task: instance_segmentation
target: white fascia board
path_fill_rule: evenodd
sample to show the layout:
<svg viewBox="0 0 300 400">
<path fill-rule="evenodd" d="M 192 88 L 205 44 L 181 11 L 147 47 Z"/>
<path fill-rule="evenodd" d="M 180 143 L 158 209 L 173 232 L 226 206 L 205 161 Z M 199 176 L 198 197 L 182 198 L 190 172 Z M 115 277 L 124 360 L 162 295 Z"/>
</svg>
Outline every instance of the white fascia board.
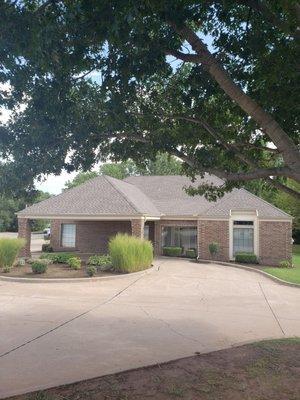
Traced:
<svg viewBox="0 0 300 400">
<path fill-rule="evenodd" d="M 59 215 L 18 215 L 17 213 L 18 218 L 31 219 L 36 220 L 40 219 L 53 220 L 76 220 L 93 221 L 110 220 L 114 221 L 125 220 L 138 220 L 143 219 L 146 217 L 143 215 L 132 215 L 134 216 L 126 215 L 128 216 L 123 215 L 117 216 L 119 215 L 99 215 L 97 216 L 81 215 L 76 214 L 72 215 L 65 215 L 67 214 Z"/>
</svg>

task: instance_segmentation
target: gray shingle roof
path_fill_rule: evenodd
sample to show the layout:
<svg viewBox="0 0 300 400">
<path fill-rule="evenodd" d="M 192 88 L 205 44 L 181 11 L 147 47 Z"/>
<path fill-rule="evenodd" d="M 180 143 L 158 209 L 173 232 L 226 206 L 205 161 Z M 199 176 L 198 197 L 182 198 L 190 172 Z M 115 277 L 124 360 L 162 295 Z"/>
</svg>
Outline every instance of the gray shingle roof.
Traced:
<svg viewBox="0 0 300 400">
<path fill-rule="evenodd" d="M 159 211 L 166 215 L 175 216 L 189 216 L 198 215 L 205 216 L 228 217 L 231 210 L 257 210 L 260 217 L 269 218 L 291 218 L 288 214 L 270 204 L 249 192 L 244 189 L 235 189 L 230 193 L 225 194 L 222 198 L 215 202 L 209 202 L 202 196 L 198 196 L 190 197 L 183 188 L 191 185 L 195 187 L 204 183 L 211 183 L 215 185 L 220 185 L 224 182 L 217 177 L 206 174 L 202 180 L 199 176 L 193 184 L 190 179 L 184 176 L 134 176 L 126 178 L 126 182 L 130 182 L 144 192 L 152 201 Z"/>
<path fill-rule="evenodd" d="M 289 215 L 254 195 L 243 189 L 235 189 L 216 202 L 209 202 L 202 196 L 190 197 L 183 188 L 191 185 L 196 186 L 204 182 L 222 185 L 222 180 L 214 176 L 206 175 L 202 180 L 199 176 L 193 184 L 188 177 L 180 176 L 132 176 L 122 181 L 108 176 L 100 176 L 90 180 L 79 186 L 65 191 L 61 194 L 33 205 L 19 212 L 19 216 L 43 217 L 52 216 L 120 216 L 129 216 L 144 215 L 153 217 L 166 216 L 183 216 L 204 216 L 222 218 L 229 217 L 230 211 L 257 210 L 260 217 L 269 218 L 291 218 Z"/>
<path fill-rule="evenodd" d="M 131 216 L 144 214 L 158 217 L 159 213 L 155 207 L 140 189 L 128 183 L 106 176 L 100 176 L 86 182 L 79 186 L 65 191 L 59 195 L 55 196 L 26 208 L 18 213 L 19 216 L 24 216 L 71 215 L 88 215 L 92 216 L 99 215 L 125 215 Z"/>
</svg>

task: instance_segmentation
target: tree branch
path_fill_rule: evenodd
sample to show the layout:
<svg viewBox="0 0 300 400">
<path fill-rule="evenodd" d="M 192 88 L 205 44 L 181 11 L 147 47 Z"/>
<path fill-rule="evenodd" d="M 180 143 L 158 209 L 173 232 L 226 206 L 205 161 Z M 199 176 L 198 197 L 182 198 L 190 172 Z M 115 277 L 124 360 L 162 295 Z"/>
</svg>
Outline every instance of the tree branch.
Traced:
<svg viewBox="0 0 300 400">
<path fill-rule="evenodd" d="M 239 145 L 233 144 L 229 144 L 226 142 L 224 142 L 222 136 L 212 127 L 204 120 L 192 117 L 183 117 L 183 116 L 179 118 L 189 121 L 197 123 L 201 125 L 217 140 L 223 145 L 223 147 L 229 150 L 233 150 L 237 158 L 241 160 L 244 164 L 256 169 L 257 165 L 253 161 L 249 159 L 245 156 L 241 154 L 238 148 Z M 300 198 L 300 193 L 275 180 L 270 177 L 266 177 L 266 181 L 273 186 L 293 196 L 293 197 Z M 289 170 L 288 173 L 293 175 L 293 172 Z M 272 149 L 266 148 L 269 150 L 278 150 L 276 149 Z M 287 177 L 292 177 L 291 175 Z"/>
<path fill-rule="evenodd" d="M 245 93 L 232 79 L 227 71 L 222 67 L 214 56 L 210 52 L 202 41 L 192 29 L 185 25 L 178 27 L 173 21 L 167 21 L 179 35 L 181 38 L 189 43 L 195 52 L 194 56 L 199 56 L 194 62 L 200 63 L 217 82 L 227 95 L 241 107 L 260 127 L 270 138 L 276 146 L 282 155 L 285 162 L 289 167 L 295 171 L 296 175 L 295 181 L 300 182 L 300 155 L 296 145 L 270 114 L 269 114 L 258 104 Z"/>
<path fill-rule="evenodd" d="M 245 172 L 231 173 L 212 168 L 205 168 L 199 165 L 198 161 L 189 156 L 182 151 L 176 148 L 171 149 L 166 149 L 168 153 L 179 158 L 192 168 L 197 170 L 200 173 L 207 173 L 215 175 L 221 179 L 232 182 L 243 181 L 249 181 L 263 178 L 271 185 L 281 190 L 298 199 L 300 199 L 300 193 L 271 178 L 271 176 L 286 176 L 290 174 L 290 171 L 288 167 L 266 169 L 262 168 L 258 169 L 254 162 L 243 155 L 242 156 L 237 148 L 233 149 L 237 157 L 245 164 L 255 169 L 251 171 Z M 212 127 L 205 121 L 197 118 L 184 116 L 172 116 L 171 118 L 178 118 L 200 124 L 217 140 L 226 148 L 226 146 L 231 146 L 224 142 L 222 136 Z M 151 144 L 151 140 L 142 135 L 134 134 L 129 134 L 124 132 L 120 132 L 119 135 L 113 135 L 117 139 L 127 138 L 126 139 L 147 144 Z"/>
<path fill-rule="evenodd" d="M 255 11 L 259 12 L 266 20 L 274 26 L 278 27 L 281 31 L 296 37 L 298 41 L 299 38 L 297 34 L 298 33 L 291 32 L 289 25 L 287 24 L 283 21 L 274 13 L 269 9 L 265 3 L 259 0 L 237 0 L 242 4 L 248 6 Z"/>
<path fill-rule="evenodd" d="M 175 50 L 167 50 L 166 53 L 166 55 L 171 55 L 178 59 L 180 59 L 185 62 L 188 62 L 199 63 L 199 56 L 194 54 L 183 53 L 179 51 Z"/>
</svg>

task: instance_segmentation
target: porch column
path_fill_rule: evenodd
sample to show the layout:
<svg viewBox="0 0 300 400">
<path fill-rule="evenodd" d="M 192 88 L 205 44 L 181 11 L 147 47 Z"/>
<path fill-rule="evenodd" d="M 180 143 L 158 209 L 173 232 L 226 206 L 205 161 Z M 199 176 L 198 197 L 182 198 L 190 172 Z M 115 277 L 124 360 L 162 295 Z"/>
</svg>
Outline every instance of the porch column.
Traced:
<svg viewBox="0 0 300 400">
<path fill-rule="evenodd" d="M 30 220 L 26 218 L 18 218 L 18 238 L 26 239 L 25 240 L 26 242 L 24 247 L 21 250 L 19 256 L 21 257 L 30 258 L 31 254 L 30 250 L 31 240 L 31 231 Z"/>
<path fill-rule="evenodd" d="M 131 220 L 131 228 L 132 236 L 137 236 L 135 237 L 143 238 L 144 236 L 144 219 L 133 219 L 135 220 Z"/>
</svg>

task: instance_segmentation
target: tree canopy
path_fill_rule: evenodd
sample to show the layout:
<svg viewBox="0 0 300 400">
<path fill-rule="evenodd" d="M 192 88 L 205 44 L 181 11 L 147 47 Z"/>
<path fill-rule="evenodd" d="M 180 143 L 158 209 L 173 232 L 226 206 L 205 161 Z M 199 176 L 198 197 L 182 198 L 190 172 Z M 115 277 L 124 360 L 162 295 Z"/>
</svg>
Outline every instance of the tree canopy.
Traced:
<svg viewBox="0 0 300 400">
<path fill-rule="evenodd" d="M 265 184 L 300 198 L 297 186 L 286 184 L 287 179 L 300 183 L 299 126 L 299 36 L 300 6 L 297 0 L 207 0 L 203 1 L 181 0 L 154 0 L 140 1 L 122 0 L 24 1 L 3 1 L 0 6 L 0 82 L 10 84 L 9 89 L 3 89 L 0 98 L 1 104 L 14 111 L 9 124 L 0 128 L 0 154 L 20 165 L 27 178 L 44 173 L 59 173 L 63 168 L 69 171 L 79 169 L 88 170 L 97 162 L 111 156 L 114 161 L 133 159 L 138 165 L 155 158 L 156 152 L 167 152 L 180 158 L 183 162 L 184 172 L 193 178 L 194 174 L 213 173 L 225 181 L 221 188 L 206 186 L 195 188 L 190 193 L 204 193 L 214 199 L 233 188 L 254 180 L 263 180 Z"/>
<path fill-rule="evenodd" d="M 119 179 L 123 179 L 129 176 L 136 175 L 177 175 L 181 173 L 182 167 L 182 163 L 174 157 L 164 153 L 157 153 L 155 160 L 148 160 L 142 165 L 138 165 L 130 159 L 119 163 L 105 163 L 100 166 L 99 171 L 83 172 L 79 172 L 72 181 L 66 182 L 65 187 L 67 189 L 77 186 L 99 175 L 107 175 Z"/>
</svg>

